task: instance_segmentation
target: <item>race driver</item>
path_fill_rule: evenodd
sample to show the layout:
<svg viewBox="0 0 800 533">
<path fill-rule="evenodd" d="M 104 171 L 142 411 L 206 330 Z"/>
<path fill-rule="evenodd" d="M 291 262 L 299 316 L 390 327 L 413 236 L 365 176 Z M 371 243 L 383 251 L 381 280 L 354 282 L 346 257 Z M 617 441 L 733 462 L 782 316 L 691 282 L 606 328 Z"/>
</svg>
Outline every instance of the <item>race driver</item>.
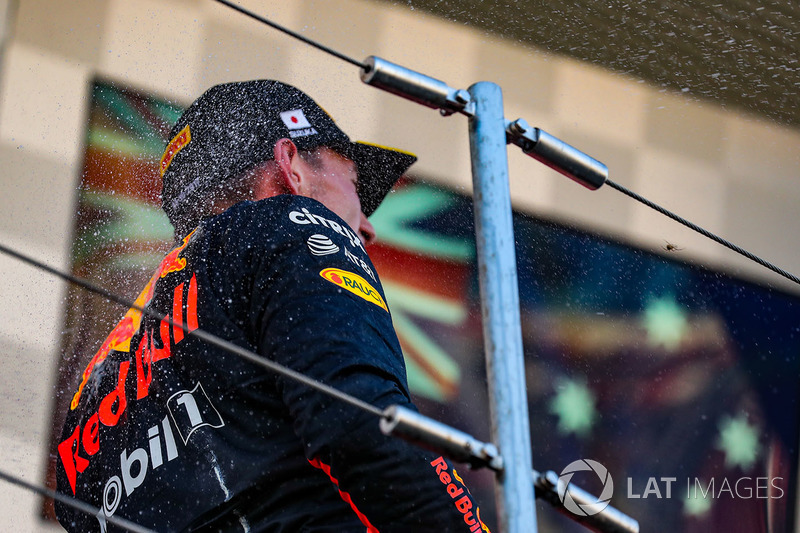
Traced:
<svg viewBox="0 0 800 533">
<path fill-rule="evenodd" d="M 216 85 L 195 101 L 178 121 L 160 163 L 163 207 L 176 229 L 177 245 L 165 258 L 135 302 L 164 314 L 183 327 L 129 310 L 82 373 L 74 393 L 58 450 L 58 491 L 95 505 L 101 511 L 93 517 L 56 503 L 58 520 L 70 531 L 114 531 L 107 517 L 122 517 L 157 531 L 382 532 L 402 531 L 469 532 L 486 531 L 477 506 L 450 461 L 381 434 L 376 417 L 200 341 L 190 333 L 200 328 L 381 408 L 394 404 L 412 408 L 403 359 L 378 275 L 364 248 L 376 235 L 367 218 L 416 158 L 401 151 L 350 141 L 321 107 L 300 90 L 276 81 L 262 80 Z"/>
</svg>

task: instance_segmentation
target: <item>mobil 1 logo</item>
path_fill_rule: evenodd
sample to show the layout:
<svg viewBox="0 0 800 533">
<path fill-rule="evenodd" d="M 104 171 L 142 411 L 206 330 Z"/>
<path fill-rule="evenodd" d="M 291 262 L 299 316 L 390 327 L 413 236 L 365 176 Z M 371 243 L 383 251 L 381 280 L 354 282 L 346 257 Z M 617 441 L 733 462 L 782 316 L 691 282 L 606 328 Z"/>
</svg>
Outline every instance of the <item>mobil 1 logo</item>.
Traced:
<svg viewBox="0 0 800 533">
<path fill-rule="evenodd" d="M 175 433 L 175 429 L 185 446 L 191 435 L 198 429 L 205 426 L 220 428 L 224 426 L 223 420 L 203 389 L 199 382 L 190 390 L 181 390 L 172 395 L 167 402 L 169 416 L 164 416 L 160 422 L 147 429 L 144 445 L 129 452 L 126 448 L 121 452 L 119 475 L 113 475 L 106 481 L 102 494 L 102 502 L 97 517 L 102 533 L 107 531 L 108 518 L 115 514 L 124 497 L 130 497 L 145 481 L 149 473 L 157 471 L 161 466 L 178 458 L 180 454 Z"/>
<path fill-rule="evenodd" d="M 175 393 L 168 399 L 167 404 L 172 419 L 184 444 L 187 444 L 190 437 L 197 429 L 206 426 L 219 429 L 225 425 L 218 411 L 213 405 L 199 381 L 192 390 L 182 390 Z"/>
</svg>

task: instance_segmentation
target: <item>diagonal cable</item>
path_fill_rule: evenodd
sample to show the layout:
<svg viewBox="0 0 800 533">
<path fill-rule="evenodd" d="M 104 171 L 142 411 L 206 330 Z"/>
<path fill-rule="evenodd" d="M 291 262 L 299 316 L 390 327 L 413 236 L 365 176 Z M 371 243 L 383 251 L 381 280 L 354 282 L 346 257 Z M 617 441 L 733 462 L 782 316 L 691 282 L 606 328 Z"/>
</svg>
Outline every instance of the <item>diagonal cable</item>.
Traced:
<svg viewBox="0 0 800 533">
<path fill-rule="evenodd" d="M 246 9 L 228 0 L 215 0 L 231 8 L 271 27 L 305 43 L 360 68 L 368 70 L 367 66 L 363 63 L 333 49 L 315 41 L 253 12 Z"/>
<path fill-rule="evenodd" d="M 123 518 L 112 516 L 106 516 L 100 509 L 80 500 L 57 492 L 51 489 L 37 486 L 4 471 L 0 469 L 0 479 L 21 487 L 45 497 L 48 497 L 67 505 L 92 516 L 98 516 L 103 515 L 106 522 L 110 523 L 126 530 L 132 533 L 156 533 L 152 530 Z"/>
<path fill-rule="evenodd" d="M 59 270 L 7 246 L 0 244 L 0 252 L 13 257 L 34 267 L 66 280 L 96 294 L 177 328 L 205 342 L 260 366 L 376 416 L 380 419 L 381 430 L 385 435 L 397 437 L 416 445 L 435 451 L 459 461 L 468 463 L 474 468 L 485 466 L 497 471 L 503 471 L 503 461 L 494 445 L 481 442 L 469 435 L 411 410 L 395 405 L 383 410 L 359 399 L 205 331 L 200 329 L 190 331 L 187 325 L 175 322 L 169 317 L 149 308 L 140 306 L 86 280 Z M 82 501 L 28 483 L 0 469 L 0 479 L 53 498 L 86 513 L 97 515 L 98 509 Z M 150 531 L 124 520 L 108 521 L 135 533 L 150 533 Z"/>
<path fill-rule="evenodd" d="M 780 275 L 800 285 L 800 278 L 786 271 L 717 235 L 666 209 L 650 201 L 636 193 L 616 183 L 609 179 L 605 181 L 610 187 L 649 207 L 706 237 L 732 250 Z"/>
<path fill-rule="evenodd" d="M 379 417 L 383 417 L 383 412 L 370 404 L 259 355 L 242 347 L 200 329 L 189 331 L 188 326 L 174 321 L 169 317 L 149 308 L 142 307 L 86 280 L 62 271 L 0 243 L 0 252 L 13 257 L 34 267 L 66 280 L 76 285 L 116 303 L 136 310 L 157 320 L 167 322 L 170 326 L 181 329 L 188 335 L 192 335 L 205 342 L 279 374 Z M 27 482 L 0 469 L 0 479 L 61 502 L 80 511 L 94 516 L 98 515 L 99 509 L 85 502 Z M 153 531 L 121 518 L 108 516 L 107 521 L 133 533 L 154 533 Z"/>
<path fill-rule="evenodd" d="M 201 329 L 190 331 L 186 325 L 174 321 L 169 317 L 148 307 L 142 307 L 127 299 L 117 295 L 84 279 L 61 271 L 25 254 L 0 244 L 0 252 L 16 258 L 41 270 L 45 271 L 119 304 L 136 310 L 159 321 L 163 321 L 176 328 L 182 329 L 186 335 L 191 335 L 205 342 L 242 358 L 248 361 L 286 377 L 379 417 L 383 415 L 382 410 L 368 403 L 278 363 L 261 356 L 254 352 Z"/>
<path fill-rule="evenodd" d="M 800 284 L 800 278 L 790 273 L 701 227 L 644 198 L 636 193 L 604 177 L 604 182 L 613 188 L 634 199 L 710 239 L 728 248 L 795 283 Z M 362 73 L 370 72 L 373 67 L 343 54 L 329 47 L 312 40 L 270 20 L 254 13 L 228 0 L 215 0 L 227 6 L 286 34 L 362 69 Z M 396 94 L 420 103 L 422 102 L 402 92 Z M 379 87 L 394 93 L 394 91 L 386 87 Z M 412 71 L 406 73 L 423 76 Z"/>
</svg>

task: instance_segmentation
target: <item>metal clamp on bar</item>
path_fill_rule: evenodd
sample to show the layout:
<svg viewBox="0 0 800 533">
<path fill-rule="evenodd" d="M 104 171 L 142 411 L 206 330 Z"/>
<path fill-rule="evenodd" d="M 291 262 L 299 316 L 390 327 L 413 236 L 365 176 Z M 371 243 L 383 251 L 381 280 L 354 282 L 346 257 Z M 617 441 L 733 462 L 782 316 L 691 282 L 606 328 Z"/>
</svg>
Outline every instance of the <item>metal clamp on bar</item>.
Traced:
<svg viewBox="0 0 800 533">
<path fill-rule="evenodd" d="M 533 479 L 536 496 L 548 502 L 564 515 L 590 529 L 602 533 L 639 533 L 640 527 L 638 521 L 608 504 L 607 500 L 601 500 L 571 483 L 565 484 L 554 471 L 548 471 L 542 474 L 533 469 Z"/>
<path fill-rule="evenodd" d="M 493 444 L 480 441 L 465 433 L 406 408 L 396 405 L 391 405 L 384 410 L 380 423 L 380 429 L 386 435 L 396 436 L 447 456 L 457 461 L 467 463 L 474 468 L 487 467 L 495 471 L 503 471 L 503 461 L 497 449 Z"/>
<path fill-rule="evenodd" d="M 409 69 L 375 56 L 369 56 L 364 60 L 360 75 L 361 80 L 365 83 L 433 109 L 439 109 L 442 114 L 446 116 L 459 112 L 471 117 L 470 94 L 466 90 L 452 88 L 444 82 Z"/>
<path fill-rule="evenodd" d="M 524 119 L 518 119 L 512 122 L 507 121 L 506 130 L 508 141 L 520 147 L 527 154 L 591 190 L 595 190 L 602 186 L 608 177 L 608 170 L 607 166 L 568 144 L 540 129 L 530 127 Z"/>
</svg>

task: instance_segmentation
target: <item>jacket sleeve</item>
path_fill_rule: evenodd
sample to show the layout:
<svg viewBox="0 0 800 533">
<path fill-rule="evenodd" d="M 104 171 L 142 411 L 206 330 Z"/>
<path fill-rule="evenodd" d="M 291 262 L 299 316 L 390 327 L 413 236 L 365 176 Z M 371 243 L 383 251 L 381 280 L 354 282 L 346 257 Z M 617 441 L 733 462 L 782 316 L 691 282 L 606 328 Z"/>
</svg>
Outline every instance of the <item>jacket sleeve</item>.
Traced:
<svg viewBox="0 0 800 533">
<path fill-rule="evenodd" d="M 408 390 L 402 353 L 393 328 L 385 295 L 370 260 L 342 220 L 320 204 L 307 199 L 295 199 L 284 211 L 278 226 L 283 233 L 260 257 L 253 295 L 258 305 L 259 350 L 262 355 L 382 409 L 394 403 L 414 410 Z M 478 507 L 450 461 L 380 432 L 378 417 L 285 378 L 278 378 L 277 389 L 294 423 L 294 430 L 303 443 L 309 463 L 324 473 L 371 532 L 409 531 L 464 532 L 489 531 L 481 522 Z"/>
</svg>

